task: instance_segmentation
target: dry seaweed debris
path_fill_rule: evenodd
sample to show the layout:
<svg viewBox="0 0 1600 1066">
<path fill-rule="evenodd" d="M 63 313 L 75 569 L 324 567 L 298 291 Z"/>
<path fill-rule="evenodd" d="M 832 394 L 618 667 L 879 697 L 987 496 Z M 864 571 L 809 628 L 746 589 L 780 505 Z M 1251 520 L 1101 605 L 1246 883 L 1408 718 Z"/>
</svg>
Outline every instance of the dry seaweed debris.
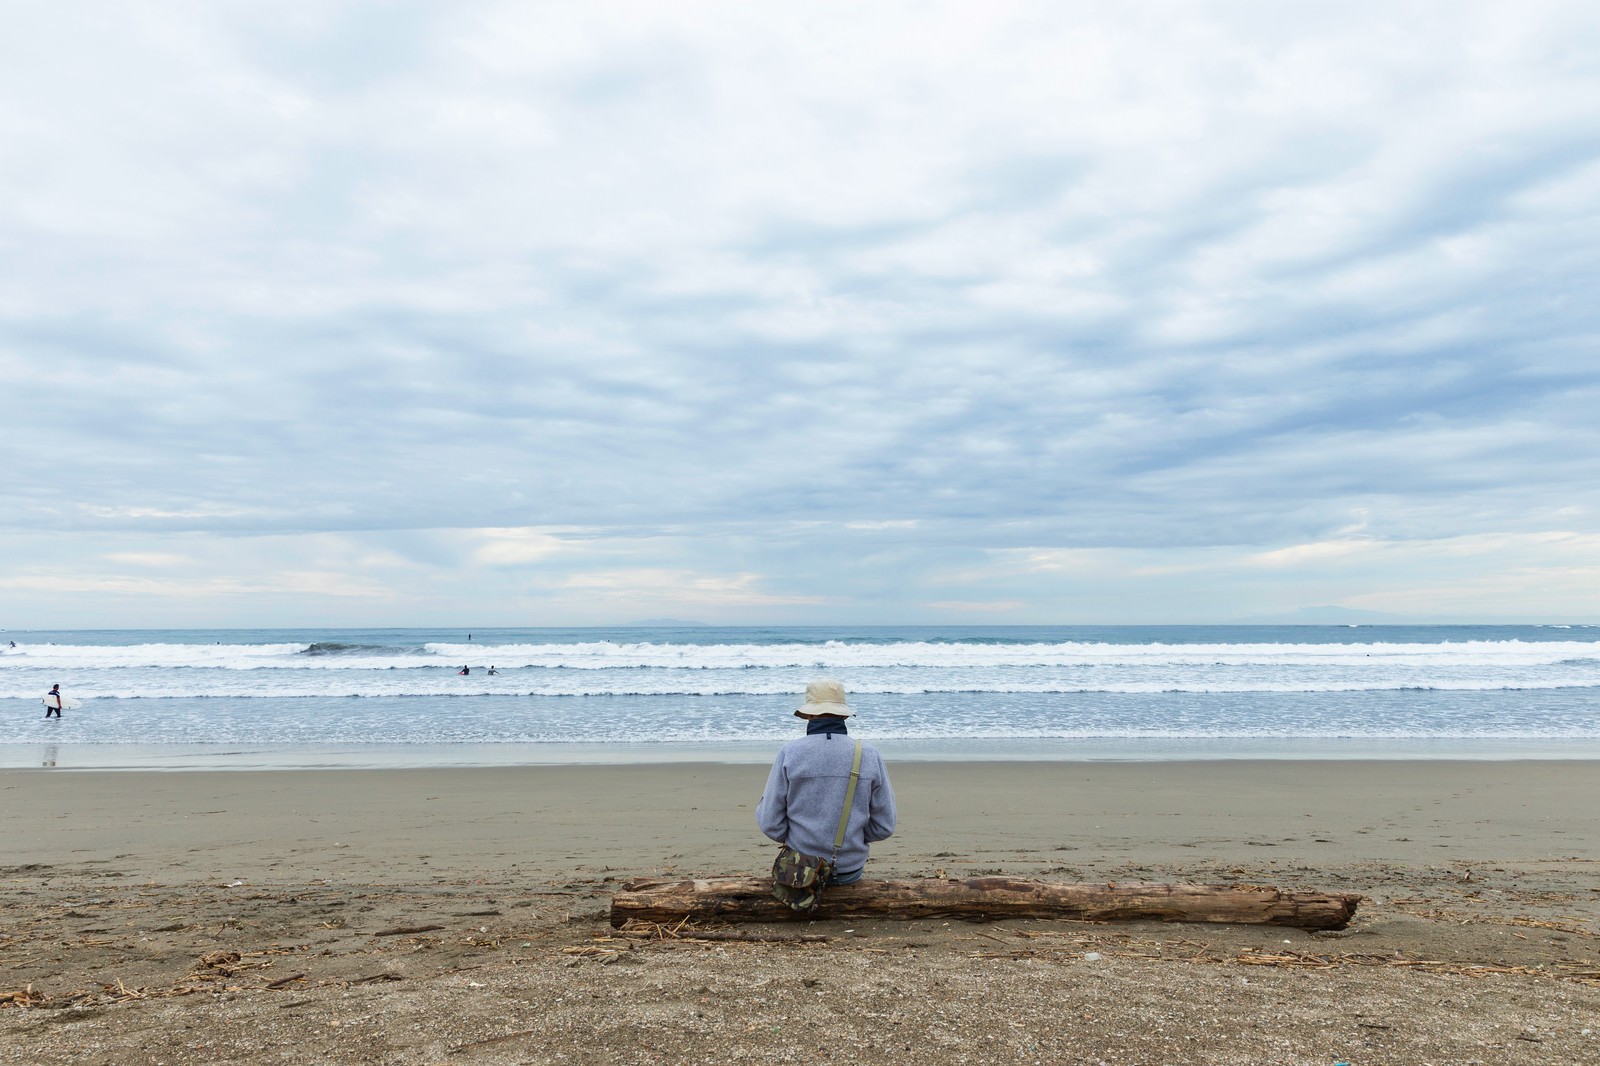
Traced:
<svg viewBox="0 0 1600 1066">
<path fill-rule="evenodd" d="M 397 927 L 378 931 L 370 934 L 375 937 L 408 936 L 445 929 L 445 926 L 438 924 L 423 924 L 419 925 Z"/>
<path fill-rule="evenodd" d="M 22 990 L 10 992 L 0 992 L 0 1008 L 7 1007 L 31 1007 L 42 1006 L 48 1001 L 48 997 L 34 990 L 30 983 Z"/>
<path fill-rule="evenodd" d="M 447 1054 L 458 1054 L 462 1052 L 508 1042 L 514 1040 L 538 1035 L 538 1030 L 524 1030 L 478 1040 L 449 1048 Z"/>
<path fill-rule="evenodd" d="M 119 977 L 114 983 L 102 983 L 101 988 L 109 998 L 116 1002 L 185 996 L 201 991 L 198 986 L 176 986 L 166 989 L 152 989 L 146 986 L 130 988 Z"/>
<path fill-rule="evenodd" d="M 1533 965 L 1516 965 L 1418 958 L 1401 951 L 1319 953 L 1248 948 L 1242 951 L 1220 953 L 1204 942 L 1182 938 L 1150 940 L 1132 936 L 1074 931 L 1017 930 L 1014 936 L 1027 941 L 1067 941 L 1059 947 L 1051 945 L 971 952 L 972 957 L 989 959 L 1062 958 L 1081 960 L 1088 956 L 1165 962 L 1329 970 L 1360 966 L 1402 968 L 1469 977 L 1484 977 L 1497 974 L 1573 981 L 1589 984 L 1600 983 L 1600 972 L 1591 960 Z M 956 938 L 965 940 L 986 939 L 1005 944 L 1004 938 L 979 932 Z"/>
<path fill-rule="evenodd" d="M 1501 915 L 1471 914 L 1457 910 L 1442 908 L 1415 912 L 1421 917 L 1464 925 L 1479 924 L 1490 924 L 1542 929 L 1585 938 L 1600 939 L 1600 933 L 1588 927 L 1582 918 L 1557 915 L 1560 921 L 1536 918 L 1523 915 Z"/>
<path fill-rule="evenodd" d="M 1292 952 L 1264 952 L 1249 950 L 1234 957 L 1232 961 L 1242 965 L 1324 969 L 1332 969 L 1349 966 L 1375 966 L 1424 969 L 1429 972 L 1474 977 L 1504 974 L 1574 980 L 1589 983 L 1600 982 L 1600 972 L 1578 966 L 1538 966 L 1506 965 L 1411 958 L 1400 952 L 1388 953 L 1345 953 L 1319 954 Z"/>
<path fill-rule="evenodd" d="M 640 919 L 630 919 L 611 934 L 599 934 L 596 939 L 607 940 L 617 937 L 661 942 L 668 941 L 740 942 L 770 944 L 813 944 L 829 942 L 830 937 L 824 934 L 799 934 L 787 932 L 766 933 L 728 927 L 712 929 L 701 927 L 686 917 L 676 922 L 663 923 Z"/>
</svg>

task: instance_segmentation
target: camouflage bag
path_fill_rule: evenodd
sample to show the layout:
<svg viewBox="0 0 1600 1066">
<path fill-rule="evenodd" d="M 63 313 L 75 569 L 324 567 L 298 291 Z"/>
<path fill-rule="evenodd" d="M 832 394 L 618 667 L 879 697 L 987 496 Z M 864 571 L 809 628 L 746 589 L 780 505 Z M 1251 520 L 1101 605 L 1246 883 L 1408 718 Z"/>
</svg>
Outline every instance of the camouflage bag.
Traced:
<svg viewBox="0 0 1600 1066">
<path fill-rule="evenodd" d="M 819 903 L 822 892 L 834 870 L 836 857 L 844 839 L 860 773 L 862 754 L 861 742 L 856 741 L 853 761 L 832 853 L 827 859 L 802 853 L 786 844 L 781 846 L 772 868 L 773 887 L 772 895 L 791 909 L 802 912 L 812 912 Z"/>
<path fill-rule="evenodd" d="M 784 844 L 774 861 L 772 869 L 773 884 L 772 895 L 791 909 L 804 912 L 814 910 L 834 866 L 828 859 L 802 853 Z"/>
</svg>

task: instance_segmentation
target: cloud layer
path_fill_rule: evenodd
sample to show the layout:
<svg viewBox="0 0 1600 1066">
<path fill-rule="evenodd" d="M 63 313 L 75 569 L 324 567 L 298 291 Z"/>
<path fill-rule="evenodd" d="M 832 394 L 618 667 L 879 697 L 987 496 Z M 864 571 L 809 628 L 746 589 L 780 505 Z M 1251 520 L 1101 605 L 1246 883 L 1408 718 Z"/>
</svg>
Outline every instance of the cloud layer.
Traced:
<svg viewBox="0 0 1600 1066">
<path fill-rule="evenodd" d="M 1455 618 L 1593 617 L 1600 586 L 1600 379 L 1593 294 L 1600 271 L 1600 30 L 1583 4 L 1093 5 L 606 3 L 588 5 L 325 3 L 173 9 L 73 2 L 33 12 L 0 45 L 0 418 L 5 419 L 0 624 L 562 624 L 671 613 L 728 621 L 1203 621 L 1326 603 Z"/>
</svg>

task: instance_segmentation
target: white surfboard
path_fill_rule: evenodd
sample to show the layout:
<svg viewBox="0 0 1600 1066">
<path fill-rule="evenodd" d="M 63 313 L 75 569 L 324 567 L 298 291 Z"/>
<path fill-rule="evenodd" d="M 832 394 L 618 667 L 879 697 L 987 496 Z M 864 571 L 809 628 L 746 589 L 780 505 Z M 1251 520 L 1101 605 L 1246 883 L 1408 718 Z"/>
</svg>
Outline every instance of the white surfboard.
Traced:
<svg viewBox="0 0 1600 1066">
<path fill-rule="evenodd" d="M 79 707 L 79 702 L 71 697 L 60 696 L 62 697 L 46 695 L 42 700 L 43 705 L 48 709 L 52 710 L 57 709 L 58 703 L 61 710 L 72 709 Z"/>
</svg>

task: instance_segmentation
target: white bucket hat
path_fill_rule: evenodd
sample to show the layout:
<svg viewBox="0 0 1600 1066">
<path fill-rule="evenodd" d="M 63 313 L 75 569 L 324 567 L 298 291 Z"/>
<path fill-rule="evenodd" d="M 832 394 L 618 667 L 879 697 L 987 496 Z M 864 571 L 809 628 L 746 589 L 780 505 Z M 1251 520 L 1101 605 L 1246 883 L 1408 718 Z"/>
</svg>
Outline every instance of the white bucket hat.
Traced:
<svg viewBox="0 0 1600 1066">
<path fill-rule="evenodd" d="M 808 683 L 805 693 L 805 703 L 793 713 L 798 717 L 809 717 L 819 715 L 827 715 L 841 717 L 850 717 L 853 713 L 847 704 L 845 689 L 840 681 L 829 679 L 823 679 Z"/>
</svg>

